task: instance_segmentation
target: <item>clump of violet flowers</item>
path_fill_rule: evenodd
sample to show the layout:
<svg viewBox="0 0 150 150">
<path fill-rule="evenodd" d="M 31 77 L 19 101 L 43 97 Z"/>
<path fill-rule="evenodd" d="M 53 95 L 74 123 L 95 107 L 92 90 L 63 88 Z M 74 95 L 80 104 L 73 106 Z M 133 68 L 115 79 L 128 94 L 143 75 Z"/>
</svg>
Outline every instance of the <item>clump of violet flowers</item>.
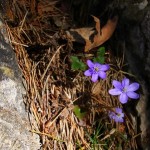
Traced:
<svg viewBox="0 0 150 150">
<path fill-rule="evenodd" d="M 138 95 L 135 91 L 139 89 L 139 84 L 136 82 L 130 84 L 130 82 L 128 78 L 125 78 L 120 82 L 116 80 L 113 80 L 112 85 L 113 83 L 114 88 L 109 90 L 109 94 L 115 96 L 119 96 L 119 101 L 123 104 L 127 103 L 127 102 L 129 98 L 134 99 L 138 99 L 139 97 L 139 93 Z M 94 82 L 95 82 L 99 79 L 97 78 L 105 79 L 107 75 L 106 76 L 106 71 L 109 70 L 110 66 L 107 64 L 101 64 L 97 62 L 92 62 L 91 60 L 87 60 L 87 64 L 89 68 L 89 69 L 84 72 L 84 75 L 87 76 L 91 76 L 91 80 Z M 108 112 L 109 118 L 115 121 L 116 122 L 120 122 L 120 123 L 124 122 L 124 114 L 122 108 L 116 107 L 114 111 L 110 111 Z"/>
</svg>

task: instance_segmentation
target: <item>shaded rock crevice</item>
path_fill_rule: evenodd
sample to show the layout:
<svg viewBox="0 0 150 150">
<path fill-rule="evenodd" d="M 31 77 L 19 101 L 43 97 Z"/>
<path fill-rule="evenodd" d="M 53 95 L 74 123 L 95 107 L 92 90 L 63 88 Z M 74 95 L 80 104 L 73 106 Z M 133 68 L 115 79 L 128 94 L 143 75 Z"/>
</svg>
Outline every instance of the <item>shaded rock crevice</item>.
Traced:
<svg viewBox="0 0 150 150">
<path fill-rule="evenodd" d="M 20 70 L 19 69 L 15 56 L 15 54 L 12 48 L 9 44 L 9 41 L 6 35 L 7 35 L 5 31 L 5 27 L 2 21 L 0 19 L 0 73 L 0 149 L 3 150 L 8 150 L 12 149 L 19 150 L 36 150 L 40 149 L 40 142 L 39 137 L 37 134 L 33 134 L 28 131 L 32 128 L 31 127 L 29 121 L 27 112 L 25 110 L 25 106 L 23 102 L 23 95 L 26 93 L 22 83 L 22 75 Z"/>
<path fill-rule="evenodd" d="M 137 81 L 140 83 L 141 87 L 140 93 L 141 95 L 139 100 L 136 106 L 140 120 L 140 125 L 138 122 L 137 125 L 140 126 L 141 132 L 141 136 L 142 146 L 144 150 L 149 150 L 150 148 L 150 95 L 149 89 L 150 85 L 150 34 L 150 5 L 148 1 L 144 0 L 138 4 L 126 4 L 126 6 L 121 11 L 119 23 L 117 33 L 116 31 L 118 41 L 123 40 L 121 41 L 125 43 L 125 57 L 129 67 L 129 71 L 136 76 Z M 140 6 L 142 5 L 143 7 Z"/>
</svg>

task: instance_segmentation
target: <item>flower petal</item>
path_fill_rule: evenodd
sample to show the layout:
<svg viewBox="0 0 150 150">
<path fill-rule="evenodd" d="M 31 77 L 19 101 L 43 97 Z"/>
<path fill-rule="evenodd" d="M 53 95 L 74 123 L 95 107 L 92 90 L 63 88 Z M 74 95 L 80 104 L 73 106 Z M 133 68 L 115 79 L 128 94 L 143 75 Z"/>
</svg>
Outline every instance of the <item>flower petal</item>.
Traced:
<svg viewBox="0 0 150 150">
<path fill-rule="evenodd" d="M 114 89 L 109 90 L 109 94 L 113 95 L 116 96 L 114 95 L 118 95 L 122 94 L 121 90 L 119 89 L 114 88 Z"/>
<path fill-rule="evenodd" d="M 92 74 L 91 70 L 89 69 L 90 70 L 86 70 L 84 73 L 85 76 L 91 76 Z"/>
<path fill-rule="evenodd" d="M 128 99 L 128 97 L 126 93 L 122 93 L 119 97 L 120 102 L 123 104 L 127 103 Z"/>
<path fill-rule="evenodd" d="M 135 82 L 135 83 L 130 84 L 127 89 L 127 92 L 131 92 L 135 91 L 139 89 L 139 84 Z"/>
<path fill-rule="evenodd" d="M 94 82 L 96 82 L 98 79 L 98 74 L 92 74 L 92 79 L 90 79 Z"/>
<path fill-rule="evenodd" d="M 111 67 L 107 64 L 105 65 L 101 65 L 100 71 L 101 70 L 102 71 L 106 71 Z"/>
<path fill-rule="evenodd" d="M 120 113 L 122 113 L 122 109 L 121 108 L 117 108 L 115 109 L 116 113 L 122 114 Z"/>
<path fill-rule="evenodd" d="M 87 60 L 87 64 L 90 68 L 94 67 L 94 63 L 90 60 Z"/>
<path fill-rule="evenodd" d="M 105 79 L 106 77 L 106 73 L 102 71 L 99 71 L 98 74 L 100 78 Z"/>
<path fill-rule="evenodd" d="M 110 119 L 114 119 L 115 113 L 113 112 L 109 112 L 109 114 L 108 114 L 110 118 Z"/>
<path fill-rule="evenodd" d="M 128 87 L 129 85 L 129 79 L 128 78 L 124 78 L 122 81 L 122 86 L 124 87 Z"/>
<path fill-rule="evenodd" d="M 134 92 L 128 92 L 126 93 L 128 97 L 134 99 L 138 99 L 139 98 L 139 94 L 138 94 Z"/>
<path fill-rule="evenodd" d="M 115 118 L 115 122 L 124 122 L 123 118 L 121 117 L 115 117 L 114 120 Z"/>
<path fill-rule="evenodd" d="M 112 83 L 115 88 L 122 90 L 123 88 L 120 82 L 116 80 L 112 80 L 114 81 Z"/>
<path fill-rule="evenodd" d="M 99 67 L 100 69 L 102 65 L 99 63 L 95 62 L 94 65 L 95 66 Z"/>
</svg>

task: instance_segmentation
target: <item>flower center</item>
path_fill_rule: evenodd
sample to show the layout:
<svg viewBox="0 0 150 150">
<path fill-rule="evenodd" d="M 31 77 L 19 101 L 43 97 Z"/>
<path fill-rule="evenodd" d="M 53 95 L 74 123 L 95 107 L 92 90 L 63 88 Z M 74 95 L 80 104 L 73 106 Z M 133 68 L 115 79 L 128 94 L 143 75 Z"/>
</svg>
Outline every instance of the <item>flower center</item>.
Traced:
<svg viewBox="0 0 150 150">
<path fill-rule="evenodd" d="M 97 72 L 99 71 L 99 68 L 98 67 L 94 67 L 94 71 Z"/>
<path fill-rule="evenodd" d="M 124 87 L 122 91 L 125 93 L 126 91 L 127 93 L 127 88 Z"/>
<path fill-rule="evenodd" d="M 116 115 L 119 117 L 122 115 L 119 113 Z"/>
</svg>

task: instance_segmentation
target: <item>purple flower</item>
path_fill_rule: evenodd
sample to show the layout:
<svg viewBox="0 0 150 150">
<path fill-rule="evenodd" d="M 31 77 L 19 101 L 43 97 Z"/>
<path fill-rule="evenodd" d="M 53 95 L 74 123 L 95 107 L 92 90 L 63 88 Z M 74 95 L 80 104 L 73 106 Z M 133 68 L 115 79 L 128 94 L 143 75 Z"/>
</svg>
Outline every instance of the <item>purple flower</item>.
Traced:
<svg viewBox="0 0 150 150">
<path fill-rule="evenodd" d="M 131 84 L 129 84 L 129 79 L 125 78 L 121 81 L 123 82 L 116 81 L 118 80 L 113 80 L 113 86 L 116 88 L 109 90 L 109 94 L 114 95 L 119 95 L 119 99 L 122 104 L 123 104 L 127 103 L 128 99 L 128 97 L 132 99 L 137 99 L 139 98 L 139 94 L 135 93 L 135 91 L 139 89 L 139 84 L 135 82 Z"/>
<path fill-rule="evenodd" d="M 115 112 L 109 112 L 109 116 L 111 120 L 112 119 L 116 121 L 114 122 L 124 122 L 124 118 L 123 120 L 124 116 L 124 113 L 122 113 L 122 109 L 120 108 L 115 108 Z"/>
<path fill-rule="evenodd" d="M 106 72 L 109 68 L 109 65 L 105 64 L 107 65 L 103 65 L 96 62 L 94 64 L 91 60 L 87 60 L 87 64 L 89 67 L 89 69 L 84 72 L 84 75 L 87 76 L 92 76 L 91 80 L 94 82 L 96 82 L 98 79 L 99 76 L 101 79 L 105 79 L 106 77 L 106 75 L 105 70 Z"/>
</svg>

